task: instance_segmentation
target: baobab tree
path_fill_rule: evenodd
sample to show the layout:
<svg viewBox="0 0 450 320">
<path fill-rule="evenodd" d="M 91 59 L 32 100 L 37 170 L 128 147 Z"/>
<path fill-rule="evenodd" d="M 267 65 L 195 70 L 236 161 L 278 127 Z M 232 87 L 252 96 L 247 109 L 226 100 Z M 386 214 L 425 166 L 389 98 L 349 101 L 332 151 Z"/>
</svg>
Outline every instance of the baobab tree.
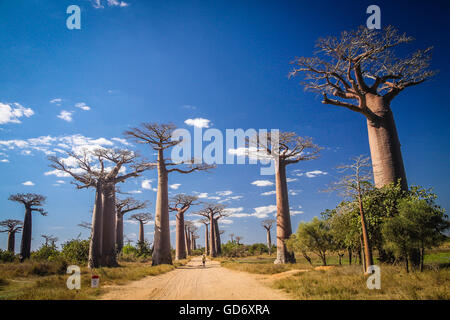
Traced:
<svg viewBox="0 0 450 320">
<path fill-rule="evenodd" d="M 271 249 L 272 245 L 271 238 L 271 229 L 273 225 L 276 221 L 272 219 L 266 219 L 261 222 L 262 227 L 266 230 L 267 234 L 267 243 L 269 255 L 271 255 Z"/>
<path fill-rule="evenodd" d="M 195 250 L 195 241 L 194 236 L 196 232 L 198 229 L 193 222 L 188 228 L 190 243 L 190 251 L 193 252 L 191 251 Z"/>
<path fill-rule="evenodd" d="M 187 174 L 195 171 L 206 170 L 215 166 L 200 164 L 195 164 L 192 159 L 180 162 L 174 162 L 169 158 L 165 158 L 164 151 L 182 142 L 182 140 L 176 140 L 172 139 L 172 134 L 175 129 L 173 124 L 144 123 L 138 128 L 133 128 L 125 132 L 126 137 L 140 143 L 149 144 L 151 148 L 157 152 L 157 161 L 153 164 L 157 167 L 158 173 L 158 180 L 157 195 L 155 213 L 155 226 L 154 249 L 152 257 L 152 265 L 167 264 L 172 264 L 172 259 L 170 249 L 169 203 L 168 194 L 168 175 L 172 172 Z M 182 169 L 183 165 L 188 167 Z"/>
<path fill-rule="evenodd" d="M 230 237 L 231 242 L 235 241 L 233 240 L 234 234 L 235 233 L 232 233 L 229 235 Z"/>
<path fill-rule="evenodd" d="M 0 228 L 3 228 L 0 232 L 4 233 L 8 232 L 8 233 L 7 251 L 14 253 L 15 251 L 15 235 L 16 233 L 21 231 L 23 227 L 23 225 L 22 221 L 18 220 L 11 219 L 7 219 L 0 222 Z"/>
<path fill-rule="evenodd" d="M 198 234 L 194 233 L 192 235 L 193 245 L 192 250 L 196 250 L 197 248 L 196 239 L 200 238 Z"/>
<path fill-rule="evenodd" d="M 209 234 L 208 230 L 209 224 L 209 220 L 205 218 L 206 219 L 202 219 L 201 222 L 202 223 L 205 225 L 205 255 L 208 255 L 209 253 Z"/>
<path fill-rule="evenodd" d="M 152 219 L 152 215 L 149 213 L 140 213 L 136 214 L 133 214 L 130 218 L 139 222 L 139 232 L 138 243 L 144 243 L 145 239 L 144 234 L 144 225 L 148 223 Z"/>
<path fill-rule="evenodd" d="M 208 219 L 210 224 L 209 241 L 209 253 L 211 257 L 216 257 L 218 252 L 217 239 L 221 239 L 216 237 L 216 232 L 218 232 L 217 221 L 223 217 L 230 215 L 225 212 L 226 206 L 222 204 L 212 204 L 206 203 L 203 208 L 199 211 L 194 214 L 200 215 Z"/>
<path fill-rule="evenodd" d="M 123 246 L 123 218 L 125 214 L 133 211 L 138 210 L 144 209 L 148 206 L 148 201 L 140 201 L 135 199 L 131 197 L 128 197 L 124 199 L 116 199 L 116 249 L 119 254 L 122 250 Z"/>
<path fill-rule="evenodd" d="M 123 182 L 132 177 L 137 177 L 146 170 L 153 168 L 152 165 L 139 160 L 139 156 L 134 152 L 128 150 L 114 149 L 98 149 L 91 152 L 84 150 L 80 153 L 68 152 L 68 158 L 64 159 L 60 159 L 54 156 L 49 157 L 51 167 L 62 172 L 67 175 L 71 176 L 77 189 L 92 188 L 96 189 L 95 201 L 92 218 L 92 235 L 90 240 L 89 259 L 88 264 L 89 268 L 96 268 L 100 266 L 106 266 L 110 267 L 117 266 L 116 253 L 116 218 L 115 201 L 116 184 Z M 105 162 L 112 163 L 112 167 L 105 167 Z M 126 165 L 128 173 L 124 174 L 122 172 Z"/>
<path fill-rule="evenodd" d="M 419 50 L 404 58 L 397 57 L 394 48 L 402 44 L 410 43 L 414 38 L 399 33 L 394 27 L 389 26 L 381 30 L 370 30 L 362 26 L 355 31 L 342 32 L 340 38 L 332 37 L 321 38 L 316 42 L 317 54 L 313 58 L 301 57 L 294 60 L 295 66 L 290 76 L 303 75 L 305 89 L 315 91 L 323 96 L 322 103 L 342 107 L 361 114 L 366 118 L 375 185 L 381 187 L 392 182 L 397 183 L 400 178 L 402 189 L 407 190 L 407 182 L 398 135 L 391 107 L 392 100 L 405 89 L 422 83 L 436 73 L 428 69 L 431 61 L 431 47 L 424 50 Z"/>
<path fill-rule="evenodd" d="M 244 238 L 241 236 L 236 236 L 235 238 L 238 246 L 239 244 L 240 246 L 240 241 Z"/>
<path fill-rule="evenodd" d="M 32 231 L 32 212 L 39 212 L 42 216 L 46 216 L 47 214 L 42 207 L 45 203 L 46 197 L 42 195 L 33 193 L 19 193 L 10 196 L 9 200 L 23 204 L 25 208 L 25 215 L 23 225 L 21 246 L 20 253 L 20 261 L 22 262 L 26 259 L 30 258 L 31 249 Z"/>
<path fill-rule="evenodd" d="M 373 264 L 372 249 L 370 245 L 364 208 L 362 199 L 364 194 L 372 187 L 371 180 L 372 175 L 371 172 L 370 158 L 361 155 L 354 158 L 351 164 L 338 166 L 337 169 L 342 173 L 349 172 L 349 175 L 344 176 L 333 184 L 329 190 L 340 190 L 342 195 L 347 198 L 350 198 L 357 201 L 359 208 L 362 232 L 362 246 L 364 253 L 364 272 L 367 273 L 367 268 Z"/>
<path fill-rule="evenodd" d="M 191 255 L 191 244 L 190 231 L 191 227 L 192 229 L 193 223 L 192 221 L 184 221 L 184 225 L 185 233 L 184 231 L 185 237 L 185 243 L 186 251 L 187 255 Z"/>
<path fill-rule="evenodd" d="M 170 199 L 169 205 L 169 210 L 175 212 L 176 212 L 176 241 L 175 260 L 186 259 L 186 245 L 184 219 L 185 212 L 193 205 L 199 204 L 194 202 L 199 198 L 195 196 L 191 196 L 183 194 L 179 194 Z"/>
<path fill-rule="evenodd" d="M 288 240 L 292 233 L 286 174 L 286 166 L 304 161 L 315 159 L 318 157 L 321 148 L 314 144 L 311 138 L 305 138 L 299 136 L 293 132 L 280 132 L 276 134 L 268 133 L 262 133 L 252 138 L 247 140 L 248 150 L 256 149 L 257 156 L 264 156 L 270 158 L 274 161 L 275 167 L 276 196 L 277 214 L 277 257 L 274 264 L 285 263 L 294 263 L 295 259 L 294 252 L 288 250 L 285 242 Z"/>
<path fill-rule="evenodd" d="M 45 239 L 45 246 L 50 246 L 55 247 L 58 240 L 58 238 L 52 235 L 46 235 L 44 234 L 40 236 Z"/>
</svg>

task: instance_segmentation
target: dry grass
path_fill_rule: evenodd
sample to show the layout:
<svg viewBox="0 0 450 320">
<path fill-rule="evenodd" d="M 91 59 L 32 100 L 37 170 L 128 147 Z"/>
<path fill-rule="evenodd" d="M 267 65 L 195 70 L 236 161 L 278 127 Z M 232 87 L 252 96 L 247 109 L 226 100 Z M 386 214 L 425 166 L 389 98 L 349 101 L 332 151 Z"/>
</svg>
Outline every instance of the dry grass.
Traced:
<svg viewBox="0 0 450 320">
<path fill-rule="evenodd" d="M 86 299 L 94 299 L 105 292 L 105 287 L 112 285 L 122 285 L 134 280 L 138 280 L 147 276 L 153 276 L 165 273 L 172 270 L 177 266 L 187 263 L 188 259 L 171 265 L 166 265 L 152 266 L 148 263 L 136 262 L 121 262 L 120 267 L 114 268 L 100 268 L 94 271 L 100 276 L 100 288 L 91 288 L 91 270 L 84 266 L 81 266 L 81 290 L 69 290 L 66 285 L 68 275 L 66 275 L 66 267 L 62 269 L 61 265 L 56 262 L 41 262 L 29 261 L 22 263 L 4 263 L 0 264 L 0 299 L 37 300 L 63 300 Z"/>
</svg>

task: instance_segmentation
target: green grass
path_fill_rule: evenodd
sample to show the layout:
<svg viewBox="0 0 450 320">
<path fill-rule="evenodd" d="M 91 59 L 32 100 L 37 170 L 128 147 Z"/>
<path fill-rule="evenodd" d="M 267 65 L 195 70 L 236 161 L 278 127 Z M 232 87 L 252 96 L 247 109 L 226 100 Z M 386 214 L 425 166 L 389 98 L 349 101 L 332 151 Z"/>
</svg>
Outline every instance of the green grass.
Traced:
<svg viewBox="0 0 450 320">
<path fill-rule="evenodd" d="M 55 262 L 45 262 L 27 261 L 23 263 L 0 263 L 0 300 L 4 299 L 25 300 L 63 300 L 86 299 L 95 299 L 108 290 L 104 286 L 115 285 L 122 285 L 134 280 L 138 280 L 147 276 L 153 276 L 171 271 L 180 265 L 184 264 L 189 260 L 185 260 L 171 265 L 165 265 L 153 266 L 149 263 L 135 262 L 120 262 L 120 266 L 115 268 L 101 268 L 94 270 L 100 277 L 100 288 L 91 288 L 91 272 L 86 266 L 81 266 L 81 290 L 69 290 L 65 284 L 69 275 L 65 273 L 67 269 L 63 269 Z"/>
</svg>

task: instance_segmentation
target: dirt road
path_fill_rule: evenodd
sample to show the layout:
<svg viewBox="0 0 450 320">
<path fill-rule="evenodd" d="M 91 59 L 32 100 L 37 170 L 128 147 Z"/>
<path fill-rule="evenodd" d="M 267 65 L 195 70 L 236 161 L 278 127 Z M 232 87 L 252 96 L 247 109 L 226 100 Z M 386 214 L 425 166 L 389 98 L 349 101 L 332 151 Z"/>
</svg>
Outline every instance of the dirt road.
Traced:
<svg viewBox="0 0 450 320">
<path fill-rule="evenodd" d="M 278 290 L 270 288 L 262 281 L 263 277 L 241 272 L 234 271 L 221 267 L 219 262 L 213 261 L 207 261 L 206 267 L 202 267 L 200 257 L 195 257 L 187 265 L 180 267 L 173 271 L 157 276 L 152 276 L 121 286 L 115 286 L 109 287 L 109 291 L 100 298 L 110 300 L 121 299 L 125 300 L 130 299 L 174 300 L 180 299 L 193 300 L 229 300 L 233 299 L 238 300 L 243 300 L 247 299 L 256 300 L 276 300 L 291 299 L 288 295 Z"/>
</svg>

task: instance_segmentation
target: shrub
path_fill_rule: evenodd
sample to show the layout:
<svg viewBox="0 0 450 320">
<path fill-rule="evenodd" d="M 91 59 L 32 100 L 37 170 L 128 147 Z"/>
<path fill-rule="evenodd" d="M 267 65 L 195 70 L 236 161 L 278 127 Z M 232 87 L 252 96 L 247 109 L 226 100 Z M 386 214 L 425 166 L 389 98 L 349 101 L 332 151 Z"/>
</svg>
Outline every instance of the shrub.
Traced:
<svg viewBox="0 0 450 320">
<path fill-rule="evenodd" d="M 31 257 L 32 259 L 37 260 L 49 260 L 52 256 L 53 258 L 59 256 L 59 252 L 54 245 L 48 245 L 44 244 L 36 251 L 32 252 Z"/>
<path fill-rule="evenodd" d="M 87 263 L 89 255 L 89 240 L 72 239 L 66 242 L 62 245 L 62 251 L 61 253 L 64 258 L 71 262 L 80 263 Z"/>
<path fill-rule="evenodd" d="M 0 249 L 0 262 L 14 262 L 15 258 L 15 254 L 12 252 Z"/>
</svg>

